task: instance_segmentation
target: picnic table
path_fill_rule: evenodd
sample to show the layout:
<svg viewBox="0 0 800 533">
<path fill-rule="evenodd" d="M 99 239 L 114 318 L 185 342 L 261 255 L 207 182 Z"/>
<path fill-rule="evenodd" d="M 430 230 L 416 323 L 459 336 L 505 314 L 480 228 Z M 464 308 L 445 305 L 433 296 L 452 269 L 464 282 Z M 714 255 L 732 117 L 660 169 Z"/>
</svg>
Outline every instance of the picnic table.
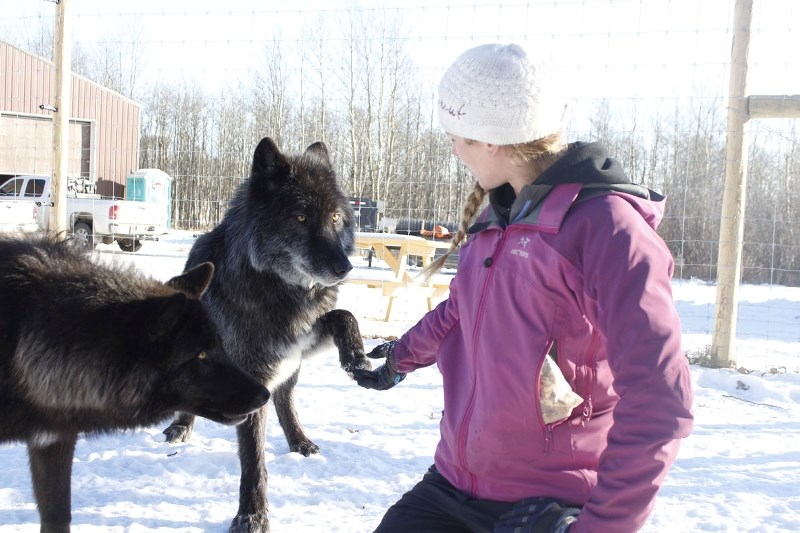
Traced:
<svg viewBox="0 0 800 533">
<path fill-rule="evenodd" d="M 348 282 L 365 284 L 369 287 L 381 288 L 384 296 L 388 297 L 385 321 L 389 320 L 394 299 L 400 289 L 414 288 L 423 293 L 427 299 L 428 309 L 432 308 L 433 298 L 446 294 L 449 287 L 449 282 L 433 279 L 426 280 L 418 272 L 413 277 L 407 268 L 410 257 L 419 257 L 423 268 L 431 264 L 438 250 L 447 250 L 450 246 L 449 242 L 432 240 L 417 236 L 390 233 L 356 232 L 356 248 L 366 250 L 376 258 L 383 260 L 394 274 L 388 277 L 379 275 L 351 277 Z"/>
</svg>

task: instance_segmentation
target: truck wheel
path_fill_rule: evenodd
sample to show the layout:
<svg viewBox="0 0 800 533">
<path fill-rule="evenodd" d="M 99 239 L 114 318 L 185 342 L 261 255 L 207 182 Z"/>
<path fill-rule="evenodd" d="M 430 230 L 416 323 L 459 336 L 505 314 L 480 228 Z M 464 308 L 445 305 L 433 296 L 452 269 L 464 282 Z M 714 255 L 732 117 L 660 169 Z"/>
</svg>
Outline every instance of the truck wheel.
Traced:
<svg viewBox="0 0 800 533">
<path fill-rule="evenodd" d="M 127 252 L 137 252 L 141 249 L 142 245 L 141 241 L 137 239 L 121 239 L 116 241 L 121 250 Z"/>
<path fill-rule="evenodd" d="M 77 248 L 83 251 L 90 251 L 94 249 L 94 242 L 91 229 L 89 225 L 83 222 L 76 222 L 73 229 L 72 241 Z"/>
</svg>

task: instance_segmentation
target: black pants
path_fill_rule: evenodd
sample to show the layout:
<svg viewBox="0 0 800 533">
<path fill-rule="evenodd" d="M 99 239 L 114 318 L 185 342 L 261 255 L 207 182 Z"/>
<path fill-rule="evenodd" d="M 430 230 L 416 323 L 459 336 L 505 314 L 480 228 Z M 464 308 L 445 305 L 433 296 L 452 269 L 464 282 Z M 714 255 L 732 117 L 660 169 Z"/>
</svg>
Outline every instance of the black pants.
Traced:
<svg viewBox="0 0 800 533">
<path fill-rule="evenodd" d="M 494 524 L 502 514 L 509 511 L 515 503 L 470 498 L 447 481 L 435 468 L 431 467 L 418 484 L 402 496 L 400 500 L 387 510 L 375 533 L 492 533 Z"/>
</svg>

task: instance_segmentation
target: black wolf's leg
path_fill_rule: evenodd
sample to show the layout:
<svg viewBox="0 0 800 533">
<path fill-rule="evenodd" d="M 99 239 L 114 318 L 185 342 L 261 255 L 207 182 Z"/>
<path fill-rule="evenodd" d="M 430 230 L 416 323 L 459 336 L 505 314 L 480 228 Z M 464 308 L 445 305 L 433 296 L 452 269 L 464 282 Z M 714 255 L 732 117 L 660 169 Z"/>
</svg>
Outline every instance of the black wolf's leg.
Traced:
<svg viewBox="0 0 800 533">
<path fill-rule="evenodd" d="M 265 425 L 267 410 L 265 406 L 251 414 L 246 421 L 237 426 L 238 448 L 241 469 L 239 507 L 236 517 L 232 521 L 230 528 L 230 533 L 269 533 L 267 489 L 267 475 L 264 452 L 265 442 Z"/>
<path fill-rule="evenodd" d="M 34 492 L 40 515 L 40 533 L 68 533 L 70 529 L 71 515 L 71 481 L 72 463 L 77 437 L 73 437 L 66 440 L 61 440 L 48 445 L 41 446 L 28 442 L 28 451 Z"/>
<path fill-rule="evenodd" d="M 294 389 L 298 380 L 299 372 L 299 368 L 292 376 L 278 387 L 274 392 L 272 397 L 277 415 L 281 426 L 285 435 L 291 451 L 300 453 L 305 456 L 313 454 L 319 453 L 319 447 L 306 436 L 299 421 L 294 402 Z"/>
<path fill-rule="evenodd" d="M 175 418 L 170 425 L 163 432 L 166 436 L 167 442 L 171 443 L 188 442 L 192 432 L 196 416 L 181 412 L 176 414 Z"/>
<path fill-rule="evenodd" d="M 330 337 L 339 351 L 340 365 L 346 372 L 351 373 L 353 369 L 360 368 L 370 370 L 372 367 L 369 359 L 365 356 L 364 347 L 357 320 L 351 312 L 344 310 L 338 309 L 326 313 L 320 320 L 322 335 Z"/>
</svg>

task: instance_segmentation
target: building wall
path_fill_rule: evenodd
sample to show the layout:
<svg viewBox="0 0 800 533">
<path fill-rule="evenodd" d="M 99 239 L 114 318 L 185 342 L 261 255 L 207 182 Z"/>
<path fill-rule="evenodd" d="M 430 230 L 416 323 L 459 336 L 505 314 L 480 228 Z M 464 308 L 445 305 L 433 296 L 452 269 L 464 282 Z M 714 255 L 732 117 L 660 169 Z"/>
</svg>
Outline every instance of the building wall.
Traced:
<svg viewBox="0 0 800 533">
<path fill-rule="evenodd" d="M 0 111 L 0 175 L 23 174 L 46 174 L 52 170 L 53 117 L 4 112 Z M 83 128 L 91 128 L 92 124 L 70 121 L 67 153 L 67 175 L 90 177 L 89 166 L 91 162 L 91 143 L 84 144 Z M 86 159 L 84 165 L 84 154 Z"/>
<path fill-rule="evenodd" d="M 40 104 L 54 105 L 55 66 L 52 62 L 0 41 L 0 174 L 48 173 L 52 171 L 52 140 L 47 143 L 44 139 L 52 139 L 52 113 L 39 109 Z M 73 75 L 71 86 L 71 119 L 69 149 L 70 173 L 74 172 L 77 160 L 78 171 L 94 180 L 118 184 L 123 191 L 127 175 L 138 168 L 138 152 L 141 110 L 137 103 L 80 76 Z"/>
</svg>

